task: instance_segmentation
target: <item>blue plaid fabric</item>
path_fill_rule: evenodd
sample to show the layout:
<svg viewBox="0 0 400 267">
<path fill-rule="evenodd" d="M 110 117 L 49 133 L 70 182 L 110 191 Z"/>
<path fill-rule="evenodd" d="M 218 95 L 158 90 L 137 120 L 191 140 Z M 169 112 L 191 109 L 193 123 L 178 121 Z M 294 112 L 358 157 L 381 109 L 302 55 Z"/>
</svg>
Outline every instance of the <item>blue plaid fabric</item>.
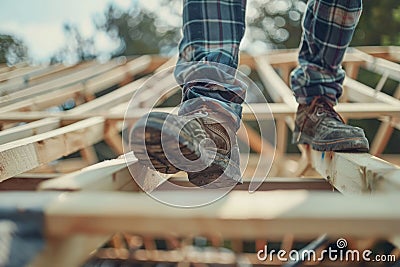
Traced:
<svg viewBox="0 0 400 267">
<path fill-rule="evenodd" d="M 196 109 L 206 109 L 208 113 L 216 113 L 225 114 L 234 124 L 238 129 L 241 117 L 241 105 L 244 101 L 246 88 L 240 82 L 223 84 L 222 80 L 216 81 L 207 78 L 194 80 L 188 78 L 193 69 L 184 64 L 190 62 L 214 62 L 226 65 L 235 70 L 238 64 L 239 46 L 245 30 L 245 0 L 185 0 L 183 7 L 183 38 L 179 45 L 179 57 L 178 64 L 175 70 L 175 77 L 183 89 L 183 101 L 180 110 L 180 114 L 196 113 Z M 291 73 L 291 85 L 298 103 L 309 103 L 315 96 L 324 95 L 335 103 L 342 92 L 342 85 L 345 74 L 341 67 L 341 63 L 346 49 L 350 42 L 361 12 L 362 6 L 361 0 L 309 0 L 303 23 L 303 36 L 300 49 L 299 58 L 300 65 Z M 200 104 L 187 100 L 195 100 L 199 99 Z M 217 70 L 229 72 L 229 68 Z M 227 73 L 228 78 L 233 73 Z"/>
<path fill-rule="evenodd" d="M 345 73 L 341 66 L 342 61 L 346 50 L 350 43 L 356 26 L 360 17 L 362 8 L 362 0 L 309 0 L 303 22 L 303 33 L 302 40 L 300 45 L 299 60 L 300 65 L 291 73 L 291 86 L 294 92 L 297 102 L 303 104 L 309 104 L 315 96 L 323 95 L 335 105 L 342 92 L 342 85 L 345 77 Z"/>
<path fill-rule="evenodd" d="M 179 45 L 179 59 L 175 71 L 176 80 L 183 87 L 183 100 L 179 114 L 183 115 L 195 112 L 199 109 L 206 112 L 210 115 L 233 124 L 234 128 L 238 129 L 240 122 L 242 109 L 241 105 L 245 97 L 245 87 L 238 82 L 228 82 L 223 77 L 233 77 L 238 64 L 239 46 L 245 30 L 245 0 L 185 0 L 183 6 L 183 38 Z M 212 67 L 221 74 L 217 82 L 205 77 L 201 79 L 198 75 L 212 73 Z M 187 62 L 203 62 L 197 68 L 196 80 L 190 78 L 194 65 L 187 67 Z M 219 68 L 215 65 L 205 66 L 205 62 L 213 62 L 225 65 L 226 67 Z M 220 73 L 226 71 L 226 75 Z"/>
</svg>

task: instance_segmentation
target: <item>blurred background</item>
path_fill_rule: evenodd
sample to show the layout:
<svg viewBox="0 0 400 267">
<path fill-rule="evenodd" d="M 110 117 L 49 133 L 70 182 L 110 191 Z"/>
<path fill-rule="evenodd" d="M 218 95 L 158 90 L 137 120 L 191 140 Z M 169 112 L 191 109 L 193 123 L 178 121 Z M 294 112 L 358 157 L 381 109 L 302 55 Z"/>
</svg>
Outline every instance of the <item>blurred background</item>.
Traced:
<svg viewBox="0 0 400 267">
<path fill-rule="evenodd" d="M 177 53 L 177 45 L 181 37 L 181 16 L 183 0 L 65 0 L 61 1 L 45 0 L 2 0 L 0 11 L 0 63 L 11 65 L 26 62 L 33 65 L 62 63 L 68 65 L 73 65 L 83 61 L 96 60 L 101 63 L 120 56 L 132 57 L 144 54 L 160 54 L 164 56 L 170 56 Z M 301 22 L 307 0 L 247 0 L 247 28 L 241 47 L 242 51 L 253 55 L 262 54 L 274 49 L 297 48 L 301 38 Z M 364 9 L 351 46 L 381 46 L 400 45 L 400 0 L 363 0 Z M 369 140 L 373 140 L 380 123 L 377 119 L 366 119 L 362 120 L 350 120 L 349 123 L 364 128 Z M 359 80 L 374 88 L 381 78 L 378 74 L 360 68 Z M 395 130 L 384 152 L 388 154 L 400 154 L 400 132 Z M 392 95 L 399 84 L 389 78 L 382 91 Z M 165 102 L 169 106 L 179 105 L 181 94 L 177 93 Z M 263 85 L 255 71 L 248 75 L 263 90 Z M 106 159 L 116 157 L 105 149 L 99 149 L 104 155 L 99 159 Z M 299 153 L 297 146 L 288 146 L 288 153 Z M 73 107 L 73 102 L 69 107 L 67 102 L 60 109 L 68 109 Z M 266 91 L 265 96 L 269 99 Z"/>
<path fill-rule="evenodd" d="M 113 57 L 124 55 L 128 56 L 144 54 L 160 54 L 168 56 L 177 52 L 177 44 L 180 38 L 182 0 L 70 0 L 66 1 L 38 0 L 2 0 L 0 11 L 0 63 L 16 64 L 23 61 L 28 61 L 33 64 L 42 64 L 60 62 L 67 64 L 75 64 L 83 60 L 96 59 L 103 62 Z M 242 51 L 253 54 L 259 54 L 275 48 L 294 48 L 298 46 L 301 31 L 300 27 L 302 15 L 306 5 L 306 0 L 248 0 L 247 9 L 247 28 L 245 37 L 242 43 Z M 364 0 L 364 12 L 354 37 L 352 45 L 400 45 L 400 2 L 396 0 Z"/>
</svg>

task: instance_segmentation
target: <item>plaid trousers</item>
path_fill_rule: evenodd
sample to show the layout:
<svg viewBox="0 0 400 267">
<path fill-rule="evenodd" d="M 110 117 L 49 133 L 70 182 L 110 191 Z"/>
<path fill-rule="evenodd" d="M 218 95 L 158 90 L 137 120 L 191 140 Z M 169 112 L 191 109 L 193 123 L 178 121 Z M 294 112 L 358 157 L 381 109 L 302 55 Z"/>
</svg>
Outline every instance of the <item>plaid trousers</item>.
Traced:
<svg viewBox="0 0 400 267">
<path fill-rule="evenodd" d="M 222 79 L 216 82 L 206 77 L 202 79 L 190 79 L 193 68 L 184 65 L 188 63 L 199 62 L 205 63 L 214 62 L 228 66 L 227 71 L 237 68 L 238 62 L 239 46 L 245 30 L 245 16 L 246 0 L 185 0 L 183 7 L 183 37 L 179 45 L 179 58 L 175 73 L 176 79 L 183 89 L 183 99 L 179 114 L 189 114 L 201 110 L 205 111 L 209 114 L 218 114 L 219 117 L 223 116 L 227 121 L 232 122 L 236 129 L 239 127 L 242 109 L 241 105 L 244 101 L 246 88 L 242 84 L 229 82 L 224 84 Z M 302 24 L 303 32 L 299 55 L 299 65 L 291 74 L 291 87 L 298 103 L 310 103 L 315 96 L 325 96 L 330 100 L 335 103 L 342 93 L 342 85 L 345 75 L 341 65 L 346 50 L 351 40 L 362 10 L 362 0 L 309 0 Z M 216 71 L 224 72 L 224 68 L 216 68 Z"/>
</svg>

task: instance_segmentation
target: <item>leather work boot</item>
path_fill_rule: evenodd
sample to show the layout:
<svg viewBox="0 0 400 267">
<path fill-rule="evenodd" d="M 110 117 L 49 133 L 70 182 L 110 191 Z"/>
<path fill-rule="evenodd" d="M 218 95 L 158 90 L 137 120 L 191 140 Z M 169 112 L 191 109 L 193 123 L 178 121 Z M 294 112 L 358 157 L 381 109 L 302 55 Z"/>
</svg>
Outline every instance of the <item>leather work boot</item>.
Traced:
<svg viewBox="0 0 400 267">
<path fill-rule="evenodd" d="M 333 105 L 323 97 L 315 97 L 310 105 L 300 104 L 297 111 L 295 123 L 295 129 L 293 133 L 293 138 L 292 142 L 295 144 L 310 144 L 314 150 L 323 151 L 359 152 L 367 152 L 369 148 L 368 140 L 365 136 L 363 129 L 345 124 L 343 120 L 337 112 L 333 109 Z"/>
<path fill-rule="evenodd" d="M 130 133 L 131 139 L 130 141 L 134 154 L 143 165 L 163 173 L 171 174 L 181 171 L 186 171 L 190 182 L 198 186 L 204 186 L 208 188 L 217 188 L 234 186 L 241 181 L 241 177 L 239 165 L 239 151 L 234 132 L 216 121 L 209 118 L 210 117 L 193 115 L 187 116 L 178 116 L 173 114 L 161 112 L 151 112 L 146 116 L 142 117 L 135 125 Z"/>
</svg>

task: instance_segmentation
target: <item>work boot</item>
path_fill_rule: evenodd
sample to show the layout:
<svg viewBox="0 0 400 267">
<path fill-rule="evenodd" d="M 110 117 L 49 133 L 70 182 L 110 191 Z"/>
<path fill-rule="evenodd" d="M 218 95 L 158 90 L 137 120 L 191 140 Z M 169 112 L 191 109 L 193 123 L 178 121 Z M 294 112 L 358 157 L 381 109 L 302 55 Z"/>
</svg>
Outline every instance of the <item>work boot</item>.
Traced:
<svg viewBox="0 0 400 267">
<path fill-rule="evenodd" d="M 369 149 L 369 145 L 364 133 L 363 129 L 345 124 L 341 117 L 333 108 L 333 104 L 323 97 L 315 97 L 310 105 L 300 104 L 297 111 L 295 123 L 295 129 L 293 133 L 293 138 L 292 142 L 295 144 L 310 144 L 314 150 L 323 151 L 359 152 L 367 152 Z"/>
<path fill-rule="evenodd" d="M 196 114 L 188 116 L 179 116 L 162 112 L 151 112 L 146 116 L 142 117 L 135 125 L 131 132 L 131 143 L 134 155 L 138 158 L 139 162 L 162 173 L 172 174 L 182 170 L 187 172 L 188 176 L 190 182 L 198 186 L 204 186 L 208 188 L 213 188 L 230 187 L 236 185 L 241 179 L 239 164 L 239 151 L 234 132 L 228 127 L 202 114 Z"/>
</svg>

